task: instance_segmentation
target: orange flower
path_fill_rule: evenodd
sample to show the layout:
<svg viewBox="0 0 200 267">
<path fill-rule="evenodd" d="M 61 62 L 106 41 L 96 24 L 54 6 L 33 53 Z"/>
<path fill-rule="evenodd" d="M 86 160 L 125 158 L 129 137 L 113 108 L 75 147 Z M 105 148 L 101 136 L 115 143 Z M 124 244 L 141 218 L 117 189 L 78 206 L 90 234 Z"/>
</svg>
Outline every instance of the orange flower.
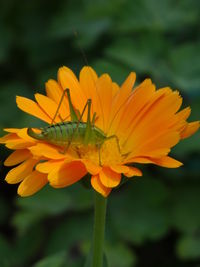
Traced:
<svg viewBox="0 0 200 267">
<path fill-rule="evenodd" d="M 200 126 L 198 121 L 190 123 L 186 121 L 191 111 L 189 107 L 179 111 L 182 103 L 182 99 L 178 92 L 167 87 L 156 90 L 155 86 L 148 78 L 133 90 L 136 74 L 131 72 L 121 87 L 112 81 L 108 74 L 98 77 L 92 68 L 86 66 L 82 69 L 78 80 L 72 71 L 66 67 L 61 67 L 58 72 L 58 82 L 50 79 L 46 84 L 46 96 L 39 94 L 35 94 L 36 102 L 23 97 L 16 97 L 17 104 L 20 109 L 50 124 L 55 114 L 64 90 L 69 87 L 73 105 L 81 114 L 87 100 L 92 99 L 91 116 L 96 112 L 95 126 L 102 130 L 106 136 L 116 135 L 119 142 L 119 146 L 114 138 L 105 140 L 99 151 L 96 146 L 87 145 L 79 147 L 78 155 L 70 146 L 66 153 L 61 153 L 60 148 L 45 141 L 37 140 L 27 135 L 27 128 L 21 129 L 4 129 L 9 133 L 0 139 L 8 148 L 15 150 L 3 163 L 7 166 L 18 165 L 8 172 L 5 180 L 9 183 L 19 183 L 18 194 L 22 196 L 27 196 L 36 192 L 49 182 L 52 187 L 59 188 L 68 186 L 78 181 L 88 173 L 91 173 L 91 184 L 94 189 L 106 197 L 112 189 L 120 184 L 122 174 L 128 177 L 143 175 L 140 170 L 130 165 L 136 163 L 151 163 L 161 166 L 171 168 L 180 167 L 182 163 L 168 156 L 170 151 L 180 140 L 188 137 L 196 132 Z M 55 119 L 56 124 L 62 120 L 69 120 L 69 104 L 65 96 Z M 82 118 L 84 122 L 87 118 L 87 111 Z M 99 164 L 99 153 L 101 153 L 101 164 Z"/>
</svg>

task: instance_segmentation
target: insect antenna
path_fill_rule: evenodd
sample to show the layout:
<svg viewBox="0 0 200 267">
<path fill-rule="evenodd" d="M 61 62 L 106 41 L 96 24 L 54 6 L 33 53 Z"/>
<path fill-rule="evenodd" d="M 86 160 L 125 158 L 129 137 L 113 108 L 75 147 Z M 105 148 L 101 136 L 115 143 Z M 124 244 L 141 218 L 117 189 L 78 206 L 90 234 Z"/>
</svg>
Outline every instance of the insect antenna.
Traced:
<svg viewBox="0 0 200 267">
<path fill-rule="evenodd" d="M 76 37 L 78 47 L 80 51 L 83 58 L 85 64 L 86 64 L 89 68 L 89 63 L 85 53 L 83 49 L 80 44 L 78 37 L 78 31 L 77 33 L 76 29 L 73 29 L 74 36 Z M 98 97 L 101 110 L 103 122 L 103 126 L 105 130 L 105 120 L 103 111 L 103 107 L 101 99 L 98 88 L 97 89 L 96 81 L 95 81 L 92 73 L 90 69 L 90 67 L 89 70 L 91 75 L 91 79 L 92 77 L 95 86 L 97 95 Z M 96 118 L 96 115 L 95 116 Z"/>
</svg>

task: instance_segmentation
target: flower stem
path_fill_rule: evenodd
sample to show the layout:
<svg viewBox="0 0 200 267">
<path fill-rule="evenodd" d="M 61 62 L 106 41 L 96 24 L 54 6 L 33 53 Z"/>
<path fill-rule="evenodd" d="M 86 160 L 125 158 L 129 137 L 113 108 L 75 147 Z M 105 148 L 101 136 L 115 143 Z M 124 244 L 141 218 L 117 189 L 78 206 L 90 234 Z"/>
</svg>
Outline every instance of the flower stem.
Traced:
<svg viewBox="0 0 200 267">
<path fill-rule="evenodd" d="M 105 227 L 106 211 L 107 199 L 101 196 L 99 193 L 95 192 L 95 203 L 94 222 L 93 242 L 93 252 L 92 263 L 92 267 L 102 267 L 103 265 L 103 253 L 104 239 Z"/>
</svg>

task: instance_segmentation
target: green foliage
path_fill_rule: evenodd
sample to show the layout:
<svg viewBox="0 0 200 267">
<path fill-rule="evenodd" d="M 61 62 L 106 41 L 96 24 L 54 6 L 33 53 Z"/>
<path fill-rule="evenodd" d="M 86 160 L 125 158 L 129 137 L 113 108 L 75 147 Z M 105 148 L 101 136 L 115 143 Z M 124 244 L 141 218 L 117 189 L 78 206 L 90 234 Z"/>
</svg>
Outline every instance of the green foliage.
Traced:
<svg viewBox="0 0 200 267">
<path fill-rule="evenodd" d="M 65 265 L 66 260 L 66 256 L 64 252 L 59 252 L 61 253 L 58 253 L 52 256 L 47 257 L 43 259 L 34 265 L 33 267 L 64 267 Z"/>
<path fill-rule="evenodd" d="M 123 198 L 115 197 L 111 198 L 111 216 L 113 219 L 113 227 L 121 237 L 121 238 L 133 243 L 137 244 L 141 244 L 147 240 L 155 240 L 161 238 L 167 232 L 169 224 L 167 214 L 166 204 L 167 196 L 167 191 L 162 183 L 153 179 L 147 179 L 143 178 L 142 180 L 133 178 L 135 181 L 129 182 L 128 185 L 130 189 L 127 189 L 126 193 Z"/>
<path fill-rule="evenodd" d="M 4 127 L 41 127 L 42 123 L 17 109 L 15 102 L 15 94 L 31 98 L 35 92 L 44 93 L 44 83 L 51 78 L 56 79 L 56 72 L 60 66 L 67 65 L 77 73 L 85 63 L 80 48 L 84 50 L 89 63 L 97 70 L 98 74 L 108 72 L 116 82 L 122 83 L 131 70 L 137 72 L 137 83 L 149 76 L 158 87 L 169 86 L 182 92 L 185 106 L 191 105 L 192 109 L 191 121 L 199 119 L 200 109 L 200 36 L 199 32 L 200 16 L 199 17 L 200 1 L 144 0 L 105 0 L 67 1 L 62 0 L 54 1 L 41 0 L 27 1 L 1 1 L 0 16 L 0 70 L 1 83 L 0 92 L 0 133 Z M 143 266 L 154 267 L 198 267 L 200 256 L 200 215 L 199 211 L 200 195 L 199 167 L 200 153 L 200 142 L 199 133 L 191 138 L 180 143 L 173 151 L 173 155 L 185 164 L 181 169 L 172 170 L 156 167 L 145 167 L 143 178 L 133 178 L 110 195 L 108 203 L 106 253 L 108 267 L 139 267 Z M 1 146 L 0 153 L 1 157 L 0 166 L 1 177 L 0 196 L 0 267 L 52 267 L 83 267 L 89 250 L 92 232 L 92 207 L 93 199 L 92 192 L 77 184 L 65 189 L 56 190 L 47 186 L 31 198 L 20 198 L 16 196 L 16 187 L 6 184 L 3 180 L 8 169 L 3 167 L 3 161 L 10 152 Z"/>
</svg>

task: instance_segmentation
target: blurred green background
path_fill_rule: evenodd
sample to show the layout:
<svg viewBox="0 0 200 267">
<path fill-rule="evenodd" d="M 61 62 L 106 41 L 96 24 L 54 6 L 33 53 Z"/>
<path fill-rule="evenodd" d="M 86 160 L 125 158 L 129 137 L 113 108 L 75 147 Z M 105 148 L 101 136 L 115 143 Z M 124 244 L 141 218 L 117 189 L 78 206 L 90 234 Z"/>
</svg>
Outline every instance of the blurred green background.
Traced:
<svg viewBox="0 0 200 267">
<path fill-rule="evenodd" d="M 0 0 L 0 127 L 2 136 L 4 127 L 16 127 L 39 126 L 39 121 L 22 112 L 16 108 L 15 95 L 21 95 L 32 98 L 35 92 L 44 93 L 44 83 L 50 78 L 56 78 L 57 69 L 63 65 L 70 66 L 77 74 L 85 63 L 79 45 L 85 51 L 89 64 L 97 70 L 98 74 L 108 72 L 116 82 L 122 83 L 130 71 L 134 70 L 137 74 L 137 82 L 141 82 L 146 77 L 151 77 L 154 83 L 159 87 L 168 85 L 174 89 L 179 89 L 184 97 L 184 106 L 191 105 L 192 109 L 191 121 L 200 118 L 200 1 L 196 0 L 134 0 L 106 0 L 66 1 L 62 0 L 52 1 Z M 109 198 L 106 237 L 106 249 L 109 267 L 200 267 L 200 261 L 200 151 L 200 136 L 198 132 L 195 136 L 179 144 L 173 151 L 172 155 L 184 163 L 183 167 L 173 170 L 152 166 L 143 166 L 143 178 L 134 178 L 117 190 L 113 192 Z M 19 198 L 16 194 L 17 186 L 5 184 L 4 177 L 9 169 L 3 166 L 3 160 L 9 155 L 10 151 L 1 146 L 0 155 L 0 267 L 82 267 L 91 241 L 93 214 L 92 210 L 93 198 L 92 192 L 83 188 L 79 184 L 63 189 L 57 190 L 47 187 L 32 197 L 28 198 Z M 78 37 L 74 36 L 74 30 L 78 31 Z"/>
</svg>

